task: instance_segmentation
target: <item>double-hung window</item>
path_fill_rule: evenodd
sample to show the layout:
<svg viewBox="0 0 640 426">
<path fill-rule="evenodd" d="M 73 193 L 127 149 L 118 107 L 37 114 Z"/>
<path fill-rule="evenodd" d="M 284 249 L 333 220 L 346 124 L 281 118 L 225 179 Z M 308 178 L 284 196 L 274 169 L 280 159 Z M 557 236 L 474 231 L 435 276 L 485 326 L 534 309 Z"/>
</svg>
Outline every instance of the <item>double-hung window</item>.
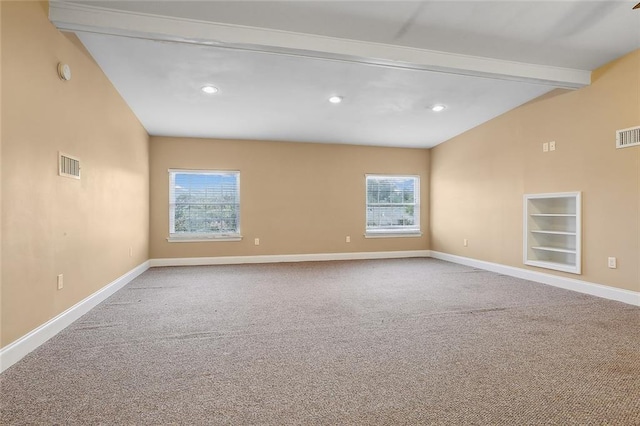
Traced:
<svg viewBox="0 0 640 426">
<path fill-rule="evenodd" d="M 366 236 L 372 237 L 379 236 L 420 236 L 420 176 L 382 175 L 366 175 Z"/>
<path fill-rule="evenodd" d="M 240 240 L 240 200 L 239 185 L 240 175 L 239 171 L 191 170 L 183 170 L 169 169 L 169 241 L 196 241 L 217 239 L 228 240 Z"/>
</svg>

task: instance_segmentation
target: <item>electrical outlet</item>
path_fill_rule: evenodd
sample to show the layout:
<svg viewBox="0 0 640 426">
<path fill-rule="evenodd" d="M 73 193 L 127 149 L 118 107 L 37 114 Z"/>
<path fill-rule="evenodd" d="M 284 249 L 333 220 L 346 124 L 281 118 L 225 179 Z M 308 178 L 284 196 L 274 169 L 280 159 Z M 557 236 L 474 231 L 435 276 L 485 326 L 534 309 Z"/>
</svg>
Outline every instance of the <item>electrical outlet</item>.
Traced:
<svg viewBox="0 0 640 426">
<path fill-rule="evenodd" d="M 617 259 L 614 257 L 608 257 L 608 267 L 612 269 L 616 269 L 617 267 Z"/>
<path fill-rule="evenodd" d="M 555 151 L 556 149 L 556 142 L 554 141 L 550 141 L 549 144 L 549 151 Z"/>
<path fill-rule="evenodd" d="M 133 257 L 133 249 L 131 246 L 129 249 L 129 257 Z"/>
<path fill-rule="evenodd" d="M 548 152 L 549 150 L 549 143 L 543 143 L 543 152 Z"/>
<path fill-rule="evenodd" d="M 346 236 L 345 241 L 346 243 L 350 243 L 351 241 L 351 240 L 350 236 Z"/>
<path fill-rule="evenodd" d="M 57 289 L 59 290 L 63 289 L 63 274 L 59 274 L 57 277 Z"/>
<path fill-rule="evenodd" d="M 466 247 L 468 246 L 468 239 L 464 238 L 466 239 L 463 239 L 463 246 Z"/>
<path fill-rule="evenodd" d="M 259 238 L 255 238 L 254 240 L 254 244 L 257 246 L 261 245 L 260 244 L 260 240 Z"/>
</svg>

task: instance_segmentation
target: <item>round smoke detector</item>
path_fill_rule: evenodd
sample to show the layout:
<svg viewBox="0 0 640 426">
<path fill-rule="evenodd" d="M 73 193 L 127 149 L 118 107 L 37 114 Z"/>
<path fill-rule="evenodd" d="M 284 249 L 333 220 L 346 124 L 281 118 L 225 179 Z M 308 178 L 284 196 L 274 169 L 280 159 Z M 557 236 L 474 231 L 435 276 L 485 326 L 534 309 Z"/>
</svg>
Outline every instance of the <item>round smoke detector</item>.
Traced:
<svg viewBox="0 0 640 426">
<path fill-rule="evenodd" d="M 60 79 L 67 81 L 71 79 L 71 70 L 68 64 L 59 63 L 57 68 Z"/>
</svg>

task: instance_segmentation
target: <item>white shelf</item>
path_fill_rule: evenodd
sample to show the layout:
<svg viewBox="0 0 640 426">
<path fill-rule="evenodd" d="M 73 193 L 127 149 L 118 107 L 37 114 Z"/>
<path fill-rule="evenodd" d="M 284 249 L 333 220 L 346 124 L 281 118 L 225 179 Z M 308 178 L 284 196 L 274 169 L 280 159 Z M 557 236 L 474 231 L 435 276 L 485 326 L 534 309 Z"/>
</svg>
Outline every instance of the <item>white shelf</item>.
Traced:
<svg viewBox="0 0 640 426">
<path fill-rule="evenodd" d="M 565 214 L 547 213 L 532 213 L 531 216 L 536 217 L 576 217 L 576 214 Z"/>
<path fill-rule="evenodd" d="M 523 258 L 526 265 L 539 267 L 578 274 L 581 274 L 581 192 L 576 192 L 566 193 L 531 194 L 524 195 L 524 224 L 523 228 L 524 236 Z"/>
<path fill-rule="evenodd" d="M 543 230 L 530 230 L 530 232 L 534 233 L 543 234 L 562 235 L 571 235 L 575 236 L 576 232 L 557 231 Z"/>
<path fill-rule="evenodd" d="M 565 249 L 561 248 L 552 247 L 534 246 L 530 249 L 536 250 L 551 251 L 549 252 L 567 253 L 576 254 L 576 250 Z"/>
<path fill-rule="evenodd" d="M 565 263 L 558 262 L 544 261 L 530 261 L 526 263 L 531 266 L 534 266 L 543 268 L 556 270 L 566 272 L 575 273 L 573 266 L 569 265 L 569 266 Z"/>
</svg>

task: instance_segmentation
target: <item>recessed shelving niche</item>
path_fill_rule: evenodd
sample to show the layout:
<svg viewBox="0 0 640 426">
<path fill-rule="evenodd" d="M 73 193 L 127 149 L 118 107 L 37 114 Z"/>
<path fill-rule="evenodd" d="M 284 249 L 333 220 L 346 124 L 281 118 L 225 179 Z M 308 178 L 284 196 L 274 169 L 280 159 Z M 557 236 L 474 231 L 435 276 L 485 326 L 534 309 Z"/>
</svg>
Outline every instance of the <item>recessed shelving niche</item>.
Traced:
<svg viewBox="0 0 640 426">
<path fill-rule="evenodd" d="M 524 264 L 539 267 L 577 274 L 581 274 L 581 192 L 568 192 L 566 193 L 529 194 L 524 195 Z"/>
</svg>

